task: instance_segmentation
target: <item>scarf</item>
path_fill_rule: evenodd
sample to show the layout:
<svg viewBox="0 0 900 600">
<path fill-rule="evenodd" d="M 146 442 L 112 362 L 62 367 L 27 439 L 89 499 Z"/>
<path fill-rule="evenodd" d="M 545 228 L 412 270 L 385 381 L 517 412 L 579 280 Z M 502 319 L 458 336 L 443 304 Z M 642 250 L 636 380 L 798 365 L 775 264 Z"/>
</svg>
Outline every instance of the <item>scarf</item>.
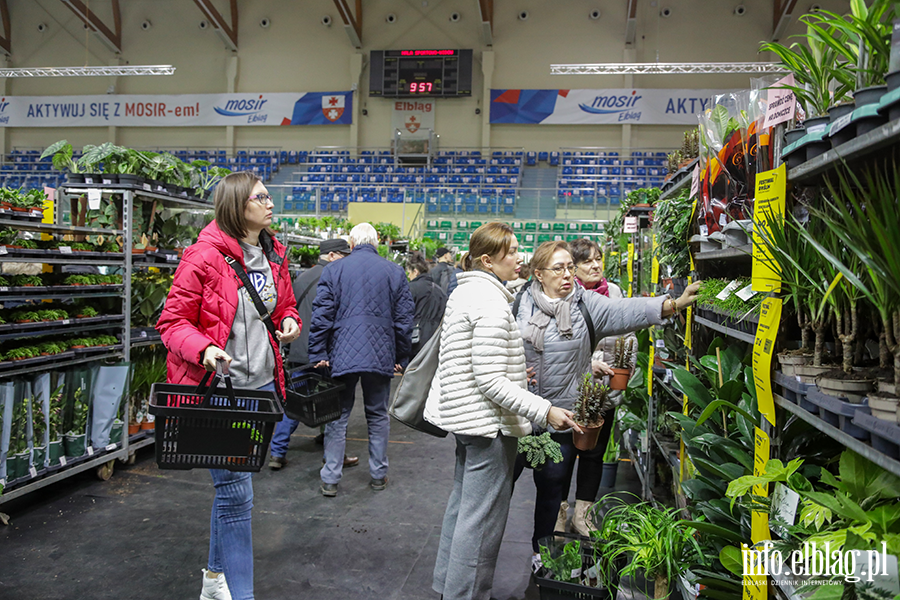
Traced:
<svg viewBox="0 0 900 600">
<path fill-rule="evenodd" d="M 578 294 L 572 293 L 556 302 L 552 302 L 544 293 L 541 285 L 536 279 L 531 287 L 532 296 L 534 304 L 538 309 L 531 317 L 529 321 L 529 327 L 524 338 L 532 344 L 536 352 L 542 353 L 544 348 L 544 340 L 547 326 L 554 320 L 561 335 L 567 338 L 571 338 L 573 333 L 572 326 L 571 309 L 573 301 L 578 302 Z"/>
<path fill-rule="evenodd" d="M 606 278 L 602 278 L 593 288 L 588 286 L 589 285 L 576 278 L 576 281 L 584 288 L 594 292 L 599 293 L 609 298 L 609 290 L 608 281 Z"/>
</svg>

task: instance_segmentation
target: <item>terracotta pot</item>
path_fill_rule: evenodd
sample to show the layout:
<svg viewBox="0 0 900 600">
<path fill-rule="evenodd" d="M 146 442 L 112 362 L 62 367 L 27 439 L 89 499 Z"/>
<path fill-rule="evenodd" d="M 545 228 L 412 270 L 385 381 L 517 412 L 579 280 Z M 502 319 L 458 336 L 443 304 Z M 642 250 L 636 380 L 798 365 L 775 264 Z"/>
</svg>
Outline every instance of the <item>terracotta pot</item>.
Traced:
<svg viewBox="0 0 900 600">
<path fill-rule="evenodd" d="M 128 429 L 128 435 L 131 436 L 137 434 L 141 429 L 141 425 L 139 424 L 129 424 Z"/>
<path fill-rule="evenodd" d="M 70 346 L 69 349 L 81 349 L 87 347 L 84 345 L 73 345 L 75 346 Z"/>
<path fill-rule="evenodd" d="M 138 248 L 132 248 L 132 254 L 143 254 L 146 250 L 146 248 L 136 249 Z"/>
<path fill-rule="evenodd" d="M 30 212 L 30 208 L 17 207 L 13 206 L 12 208 L 11 206 L 11 210 L 15 212 Z"/>
<path fill-rule="evenodd" d="M 140 424 L 141 431 L 142 430 L 150 430 L 155 429 L 155 421 L 153 422 L 149 422 L 149 423 L 145 421 Z"/>
<path fill-rule="evenodd" d="M 583 434 L 573 430 L 573 443 L 579 450 L 586 451 L 593 450 L 597 444 L 602 425 L 591 427 L 582 425 Z"/>
<path fill-rule="evenodd" d="M 610 377 L 610 390 L 625 390 L 632 373 L 631 369 L 612 368 L 614 375 Z"/>
</svg>

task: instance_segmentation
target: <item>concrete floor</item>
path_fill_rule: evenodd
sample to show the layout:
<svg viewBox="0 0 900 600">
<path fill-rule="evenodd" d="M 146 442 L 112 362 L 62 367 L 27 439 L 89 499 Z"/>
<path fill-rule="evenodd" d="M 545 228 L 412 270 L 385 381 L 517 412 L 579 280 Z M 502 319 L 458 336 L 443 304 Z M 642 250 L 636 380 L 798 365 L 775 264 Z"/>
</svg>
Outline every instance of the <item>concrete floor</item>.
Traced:
<svg viewBox="0 0 900 600">
<path fill-rule="evenodd" d="M 253 515 L 256 597 L 262 600 L 301 598 L 308 600 L 438 600 L 430 588 L 442 517 L 452 484 L 455 440 L 430 438 L 393 421 L 389 446 L 390 480 L 387 490 L 375 493 L 368 486 L 365 420 L 360 399 L 349 422 L 348 454 L 360 456 L 360 466 L 345 470 L 337 498 L 322 498 L 318 488 L 322 449 L 313 442 L 316 431 L 301 426 L 291 441 L 287 467 L 278 473 L 265 469 L 254 477 L 255 501 Z M 200 594 L 200 569 L 206 566 L 212 485 L 208 471 L 161 471 L 156 467 L 152 447 L 141 451 L 134 466 L 117 465 L 115 475 L 107 482 L 97 481 L 92 474 L 80 475 L 0 507 L 12 520 L 7 527 L 0 526 L 0 597 L 4 600 L 63 600 L 194 599 Z M 540 594 L 530 579 L 530 540 L 535 491 L 527 471 L 516 485 L 492 593 L 499 600 L 537 600 Z M 636 489 L 632 470 L 623 462 L 616 489 Z"/>
</svg>

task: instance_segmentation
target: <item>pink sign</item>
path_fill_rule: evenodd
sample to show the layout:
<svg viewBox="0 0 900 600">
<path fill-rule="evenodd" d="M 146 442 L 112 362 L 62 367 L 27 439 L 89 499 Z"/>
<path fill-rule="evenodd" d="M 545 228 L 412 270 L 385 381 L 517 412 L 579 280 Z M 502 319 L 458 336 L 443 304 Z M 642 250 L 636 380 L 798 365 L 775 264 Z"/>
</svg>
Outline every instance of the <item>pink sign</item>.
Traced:
<svg viewBox="0 0 900 600">
<path fill-rule="evenodd" d="M 793 91 L 783 86 L 795 86 L 793 74 L 789 74 L 769 88 L 767 89 L 766 108 L 765 119 L 762 127 L 767 128 L 793 119 L 796 111 L 796 98 Z"/>
</svg>

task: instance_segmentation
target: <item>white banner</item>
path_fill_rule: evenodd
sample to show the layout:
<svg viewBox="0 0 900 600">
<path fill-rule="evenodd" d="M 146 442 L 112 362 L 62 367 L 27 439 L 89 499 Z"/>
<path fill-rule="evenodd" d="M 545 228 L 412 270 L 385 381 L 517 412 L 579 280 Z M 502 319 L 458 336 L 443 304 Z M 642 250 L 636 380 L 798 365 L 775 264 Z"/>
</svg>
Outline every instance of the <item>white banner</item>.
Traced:
<svg viewBox="0 0 900 600">
<path fill-rule="evenodd" d="M 429 138 L 429 130 L 433 130 L 435 126 L 435 108 L 436 104 L 434 100 L 426 100 L 414 99 L 402 99 L 394 101 L 392 106 L 391 135 L 395 130 L 400 130 L 404 138 Z"/>
<path fill-rule="evenodd" d="M 697 115 L 711 106 L 711 98 L 729 90 L 701 89 L 616 89 L 596 90 L 586 89 L 558 90 L 492 89 L 491 94 L 491 123 L 530 124 L 658 124 L 697 125 Z"/>
<path fill-rule="evenodd" d="M 0 101 L 0 126 L 13 127 L 81 127 L 104 126 L 166 127 L 179 126 L 266 126 L 351 124 L 353 92 L 329 92 L 285 93 L 161 95 L 31 96 L 7 96 Z"/>
</svg>

